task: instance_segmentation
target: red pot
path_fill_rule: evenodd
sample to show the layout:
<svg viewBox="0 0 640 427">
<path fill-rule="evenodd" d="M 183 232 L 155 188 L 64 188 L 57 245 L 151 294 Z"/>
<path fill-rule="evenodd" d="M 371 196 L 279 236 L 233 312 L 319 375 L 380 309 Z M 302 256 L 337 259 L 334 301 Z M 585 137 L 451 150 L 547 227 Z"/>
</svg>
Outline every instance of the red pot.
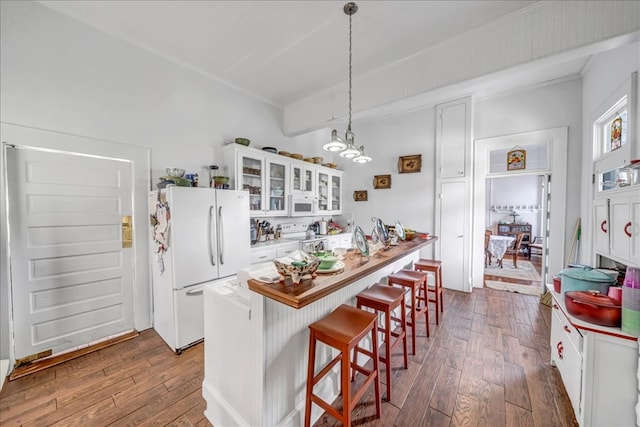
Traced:
<svg viewBox="0 0 640 427">
<path fill-rule="evenodd" d="M 565 306 L 569 314 L 579 319 L 588 322 L 604 326 L 615 327 L 620 327 L 621 323 L 621 307 L 620 302 L 606 295 L 590 291 L 569 291 L 564 294 Z"/>
<path fill-rule="evenodd" d="M 558 276 L 553 276 L 553 282 L 554 290 L 556 293 L 560 293 L 561 291 L 561 278 Z"/>
</svg>

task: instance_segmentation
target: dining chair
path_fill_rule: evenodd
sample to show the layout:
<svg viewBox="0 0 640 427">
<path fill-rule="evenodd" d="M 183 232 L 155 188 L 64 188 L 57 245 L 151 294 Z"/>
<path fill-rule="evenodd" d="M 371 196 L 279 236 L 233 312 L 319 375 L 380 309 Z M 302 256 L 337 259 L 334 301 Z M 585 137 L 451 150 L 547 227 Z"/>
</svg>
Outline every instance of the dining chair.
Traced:
<svg viewBox="0 0 640 427">
<path fill-rule="evenodd" d="M 507 249 L 503 258 L 504 259 L 507 255 L 512 255 L 514 267 L 517 268 L 517 260 L 518 254 L 520 251 L 521 244 L 524 236 L 524 233 L 518 233 L 514 242 L 513 246 Z M 500 263 L 500 267 L 502 267 L 502 259 L 498 262 Z"/>
<path fill-rule="evenodd" d="M 538 255 L 542 256 L 543 254 L 543 250 L 542 237 L 537 235 L 529 245 L 529 250 L 531 255 L 534 255 L 533 251 L 535 250 L 536 251 L 536 255 Z"/>
<path fill-rule="evenodd" d="M 485 230 L 484 243 L 484 250 L 485 268 L 491 265 L 492 254 L 489 250 L 489 246 L 490 238 L 492 234 L 492 230 Z"/>
</svg>

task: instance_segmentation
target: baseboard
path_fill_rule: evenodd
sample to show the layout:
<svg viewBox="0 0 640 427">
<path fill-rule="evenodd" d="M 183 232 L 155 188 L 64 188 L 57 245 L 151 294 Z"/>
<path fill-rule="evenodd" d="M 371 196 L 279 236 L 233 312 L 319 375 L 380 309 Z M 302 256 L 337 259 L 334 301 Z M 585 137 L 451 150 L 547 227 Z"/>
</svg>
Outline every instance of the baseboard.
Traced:
<svg viewBox="0 0 640 427">
<path fill-rule="evenodd" d="M 9 367 L 9 360 L 7 359 L 4 359 L 0 360 L 0 390 L 1 390 L 7 378 Z"/>
</svg>

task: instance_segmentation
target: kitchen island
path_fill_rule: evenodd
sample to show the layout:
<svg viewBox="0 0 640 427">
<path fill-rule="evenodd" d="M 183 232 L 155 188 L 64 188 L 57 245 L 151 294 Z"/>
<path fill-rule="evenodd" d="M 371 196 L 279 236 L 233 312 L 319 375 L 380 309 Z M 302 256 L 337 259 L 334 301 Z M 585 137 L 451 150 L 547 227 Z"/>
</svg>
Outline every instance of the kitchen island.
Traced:
<svg viewBox="0 0 640 427">
<path fill-rule="evenodd" d="M 377 282 L 386 282 L 385 277 L 403 268 L 411 268 L 420 257 L 420 251 L 438 239 L 432 238 L 401 243 L 363 260 L 356 251 L 347 252 L 344 271 L 329 275 L 319 275 L 313 280 L 308 279 L 295 286 L 289 282 L 270 284 L 248 279 L 249 292 L 240 285 L 233 287 L 205 287 L 205 376 L 202 387 L 207 406 L 205 413 L 210 422 L 217 427 L 230 426 L 303 426 L 308 352 L 308 325 L 328 314 L 340 304 L 355 305 L 355 295 Z M 338 396 L 339 372 L 337 367 L 321 385 L 318 394 L 328 402 Z M 320 346 L 317 356 L 318 365 L 326 363 L 333 357 L 332 350 Z M 311 420 L 317 420 L 323 412 L 315 404 Z"/>
</svg>

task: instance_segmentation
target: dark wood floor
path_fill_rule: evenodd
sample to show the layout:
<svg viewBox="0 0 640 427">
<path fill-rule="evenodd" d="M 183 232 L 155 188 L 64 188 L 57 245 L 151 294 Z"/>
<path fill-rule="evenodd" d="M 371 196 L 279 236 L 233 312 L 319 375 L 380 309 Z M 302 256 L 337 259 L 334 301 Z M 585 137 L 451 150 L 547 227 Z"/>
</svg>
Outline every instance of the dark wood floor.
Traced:
<svg viewBox="0 0 640 427">
<path fill-rule="evenodd" d="M 401 368 L 401 355 L 394 356 L 393 380 L 393 399 L 389 402 L 383 401 L 382 418 L 374 421 L 371 394 L 367 395 L 357 409 L 355 425 L 390 426 L 577 426 L 569 401 L 557 370 L 549 365 L 550 308 L 540 303 L 537 297 L 484 288 L 475 290 L 470 294 L 445 290 L 445 312 L 438 327 L 431 315 L 431 338 L 425 338 L 424 324 L 419 332 L 417 355 L 411 356 L 408 370 Z M 105 426 L 110 425 L 211 426 L 203 414 L 205 407 L 201 389 L 203 377 L 203 343 L 176 356 L 153 330 L 146 330 L 138 337 L 17 380 L 6 382 L 0 394 L 0 426 Z M 335 425 L 335 420 L 326 415 L 316 425 Z"/>
</svg>

